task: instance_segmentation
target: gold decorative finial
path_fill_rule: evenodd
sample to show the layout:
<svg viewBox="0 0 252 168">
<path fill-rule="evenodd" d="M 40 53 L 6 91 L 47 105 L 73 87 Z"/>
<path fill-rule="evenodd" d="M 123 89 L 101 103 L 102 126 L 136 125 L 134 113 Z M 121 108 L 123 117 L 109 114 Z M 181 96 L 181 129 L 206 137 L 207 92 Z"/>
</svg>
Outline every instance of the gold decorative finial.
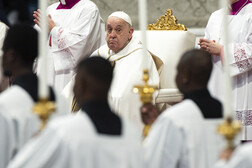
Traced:
<svg viewBox="0 0 252 168">
<path fill-rule="evenodd" d="M 234 147 L 233 141 L 236 136 L 241 130 L 241 123 L 238 121 L 232 121 L 234 120 L 230 117 L 228 117 L 222 124 L 218 126 L 218 133 L 224 136 L 227 141 L 227 149 L 234 149 L 235 145 Z"/>
<path fill-rule="evenodd" d="M 141 102 L 144 104 L 152 103 L 153 98 L 152 96 L 155 91 L 155 90 L 159 87 L 155 86 L 148 85 L 149 75 L 149 74 L 147 69 L 146 69 L 142 72 L 144 73 L 143 76 L 144 85 L 138 85 L 134 86 L 133 91 L 135 93 L 139 93 Z M 143 131 L 144 138 L 145 136 L 146 138 L 151 127 L 151 125 L 145 125 Z"/>
<path fill-rule="evenodd" d="M 158 87 L 156 86 L 154 86 L 148 85 L 149 75 L 147 68 L 146 70 L 145 68 L 143 77 L 144 85 L 135 85 L 133 89 L 134 94 L 135 93 L 139 93 L 140 95 L 141 102 L 145 104 L 150 103 L 152 103 L 153 98 L 152 97 L 153 94 Z"/>
<path fill-rule="evenodd" d="M 47 100 L 49 99 L 41 99 L 34 105 L 33 109 L 34 113 L 38 115 L 42 123 L 41 124 L 40 128 L 41 130 L 45 127 L 48 120 L 50 116 L 54 111 L 55 113 L 56 108 L 55 103 L 50 101 Z"/>
<path fill-rule="evenodd" d="M 171 9 L 167 9 L 166 13 L 157 20 L 157 23 L 149 24 L 147 29 L 150 30 L 178 30 L 187 31 L 186 26 L 182 24 L 178 24 L 177 21 L 176 17 L 173 15 L 173 11 Z"/>
</svg>

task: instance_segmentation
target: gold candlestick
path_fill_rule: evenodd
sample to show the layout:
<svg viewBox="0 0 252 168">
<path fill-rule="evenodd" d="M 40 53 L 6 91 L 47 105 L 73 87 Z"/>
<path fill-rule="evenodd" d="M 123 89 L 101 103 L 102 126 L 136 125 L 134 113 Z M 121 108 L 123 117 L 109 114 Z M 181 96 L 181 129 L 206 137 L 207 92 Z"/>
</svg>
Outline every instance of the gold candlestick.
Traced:
<svg viewBox="0 0 252 168">
<path fill-rule="evenodd" d="M 152 103 L 153 98 L 152 96 L 155 91 L 158 87 L 157 86 L 149 85 L 148 86 L 149 74 L 147 69 L 146 69 L 142 72 L 144 73 L 143 76 L 144 85 L 135 85 L 133 89 L 134 94 L 135 93 L 139 93 L 141 102 L 144 104 Z M 149 131 L 151 127 L 151 125 L 145 125 L 143 130 L 143 134 L 145 138 L 147 136 Z"/>
<path fill-rule="evenodd" d="M 48 99 L 41 99 L 34 105 L 33 109 L 34 113 L 38 115 L 41 121 L 40 130 L 41 130 L 45 127 L 50 116 L 54 111 L 55 113 L 56 107 L 56 106 L 54 102 L 48 101 Z"/>
<path fill-rule="evenodd" d="M 223 135 L 227 142 L 227 144 L 226 148 L 229 149 L 234 149 L 235 147 L 233 142 L 236 136 L 241 130 L 241 123 L 238 121 L 232 121 L 234 120 L 230 117 L 227 117 L 227 119 L 222 124 L 218 126 L 218 133 L 222 135 Z"/>
</svg>

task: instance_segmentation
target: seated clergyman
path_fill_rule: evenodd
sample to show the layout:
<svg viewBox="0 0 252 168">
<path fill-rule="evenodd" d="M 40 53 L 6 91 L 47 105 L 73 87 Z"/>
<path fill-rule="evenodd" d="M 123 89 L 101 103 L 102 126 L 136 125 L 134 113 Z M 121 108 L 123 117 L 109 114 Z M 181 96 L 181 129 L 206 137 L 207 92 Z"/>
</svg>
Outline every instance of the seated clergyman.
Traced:
<svg viewBox="0 0 252 168">
<path fill-rule="evenodd" d="M 120 115 L 128 119 L 141 128 L 142 123 L 140 118 L 139 109 L 141 105 L 140 101 L 139 96 L 132 93 L 133 86 L 137 84 L 142 83 L 143 70 L 148 68 L 150 77 L 149 83 L 159 85 L 159 75 L 154 61 L 150 53 L 144 54 L 143 46 L 140 40 L 136 38 L 133 34 L 134 31 L 130 17 L 126 13 L 119 11 L 113 13 L 108 17 L 106 26 L 107 34 L 106 40 L 107 44 L 101 47 L 96 51 L 94 53 L 110 61 L 114 66 L 114 80 L 113 80 L 109 96 L 111 105 L 115 110 Z"/>
</svg>

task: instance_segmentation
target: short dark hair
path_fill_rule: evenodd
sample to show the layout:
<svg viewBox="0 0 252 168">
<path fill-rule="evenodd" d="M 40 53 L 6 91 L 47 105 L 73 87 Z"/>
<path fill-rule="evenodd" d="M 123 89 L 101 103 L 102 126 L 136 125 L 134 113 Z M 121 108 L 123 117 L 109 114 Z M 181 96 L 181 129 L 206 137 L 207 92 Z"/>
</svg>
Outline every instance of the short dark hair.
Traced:
<svg viewBox="0 0 252 168">
<path fill-rule="evenodd" d="M 3 51 L 7 51 L 9 49 L 13 49 L 17 52 L 21 59 L 24 65 L 27 65 L 32 66 L 34 61 L 38 54 L 38 34 L 36 30 L 32 27 L 26 24 L 18 24 L 11 27 L 10 28 L 7 32 L 3 45 Z"/>
<path fill-rule="evenodd" d="M 207 85 L 209 79 L 211 74 L 212 68 L 212 57 L 210 53 L 206 51 L 198 49 L 193 49 L 184 53 L 182 57 L 181 58 L 180 63 L 182 63 L 184 67 L 185 67 L 189 68 L 192 74 L 192 77 L 195 83 L 196 82 L 197 84 L 206 85 Z"/>
<path fill-rule="evenodd" d="M 85 71 L 88 76 L 92 78 L 98 82 L 100 82 L 108 87 L 110 87 L 112 81 L 113 75 L 113 68 L 110 62 L 103 58 L 98 56 L 94 56 L 87 58 L 80 61 L 76 68 L 78 70 Z"/>
</svg>

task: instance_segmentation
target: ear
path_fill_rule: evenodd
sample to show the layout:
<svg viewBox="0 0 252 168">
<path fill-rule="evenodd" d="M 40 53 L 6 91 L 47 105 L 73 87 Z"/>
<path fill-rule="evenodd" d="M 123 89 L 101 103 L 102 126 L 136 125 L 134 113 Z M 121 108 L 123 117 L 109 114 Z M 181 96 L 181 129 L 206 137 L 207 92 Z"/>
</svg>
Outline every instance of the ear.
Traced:
<svg viewBox="0 0 252 168">
<path fill-rule="evenodd" d="M 182 78 L 182 82 L 183 84 L 188 85 L 190 83 L 191 79 L 191 74 L 189 69 L 185 69 L 187 70 L 184 70 Z"/>
<path fill-rule="evenodd" d="M 129 30 L 129 39 L 131 39 L 134 32 L 134 30 L 135 29 L 131 28 Z"/>
<path fill-rule="evenodd" d="M 8 49 L 10 50 L 6 51 L 6 53 L 3 59 L 5 59 L 5 62 L 11 65 L 13 65 L 17 59 L 17 52 L 13 49 Z"/>
</svg>

